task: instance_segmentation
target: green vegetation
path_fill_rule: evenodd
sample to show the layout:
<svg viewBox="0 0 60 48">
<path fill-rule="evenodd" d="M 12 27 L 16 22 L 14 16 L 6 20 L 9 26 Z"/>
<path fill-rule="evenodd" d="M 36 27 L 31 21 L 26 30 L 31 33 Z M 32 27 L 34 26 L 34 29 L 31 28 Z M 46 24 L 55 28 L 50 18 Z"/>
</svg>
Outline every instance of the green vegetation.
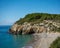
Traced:
<svg viewBox="0 0 60 48">
<path fill-rule="evenodd" d="M 25 22 L 38 23 L 39 23 L 44 20 L 52 20 L 56 21 L 56 20 L 60 21 L 60 14 L 54 14 L 42 13 L 31 13 L 33 14 L 28 14 L 23 18 L 20 19 L 15 23 L 22 24 Z"/>
<path fill-rule="evenodd" d="M 53 42 L 49 48 L 60 48 L 60 37 L 59 37 L 54 41 Z"/>
</svg>

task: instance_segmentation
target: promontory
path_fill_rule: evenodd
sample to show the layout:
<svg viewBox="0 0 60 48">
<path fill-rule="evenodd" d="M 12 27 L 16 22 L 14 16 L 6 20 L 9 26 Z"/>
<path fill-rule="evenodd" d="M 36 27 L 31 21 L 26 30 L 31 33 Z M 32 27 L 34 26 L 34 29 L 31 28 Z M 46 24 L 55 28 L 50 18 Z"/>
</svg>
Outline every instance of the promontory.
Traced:
<svg viewBox="0 0 60 48">
<path fill-rule="evenodd" d="M 60 32 L 60 14 L 55 14 L 41 13 L 30 13 L 32 14 L 28 14 L 23 18 L 21 18 L 13 24 L 9 31 L 11 32 L 9 33 L 16 34 L 32 34 L 36 33 L 49 32 L 49 33 L 52 32 Z"/>
<path fill-rule="evenodd" d="M 60 48 L 60 14 L 48 14 L 48 13 L 31 13 L 31 14 L 28 14 L 24 18 L 21 18 L 19 20 L 14 23 L 10 29 L 9 29 L 10 33 L 15 34 L 15 35 L 24 35 L 25 34 L 26 35 L 26 34 L 29 34 L 29 35 L 32 34 L 34 37 L 33 37 L 33 41 L 30 41 L 30 43 L 26 45 L 28 45 L 21 48 Z M 56 39 L 58 37 L 58 39 Z M 56 40 L 55 39 L 56 39 Z M 55 41 L 54 41 L 55 40 Z"/>
</svg>

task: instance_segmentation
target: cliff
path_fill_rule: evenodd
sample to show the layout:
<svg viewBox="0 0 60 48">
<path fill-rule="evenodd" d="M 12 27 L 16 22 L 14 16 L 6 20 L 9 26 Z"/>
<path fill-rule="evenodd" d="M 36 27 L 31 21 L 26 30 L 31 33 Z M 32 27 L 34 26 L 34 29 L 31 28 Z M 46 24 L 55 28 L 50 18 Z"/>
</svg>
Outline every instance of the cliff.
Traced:
<svg viewBox="0 0 60 48">
<path fill-rule="evenodd" d="M 41 13 L 31 13 L 33 14 L 29 14 L 25 16 L 26 17 L 19 19 L 21 20 L 15 21 L 17 22 L 13 25 L 12 26 L 9 31 L 11 32 L 9 33 L 16 34 L 31 34 L 36 33 L 49 32 L 60 32 L 60 14 L 55 14 Z"/>
</svg>

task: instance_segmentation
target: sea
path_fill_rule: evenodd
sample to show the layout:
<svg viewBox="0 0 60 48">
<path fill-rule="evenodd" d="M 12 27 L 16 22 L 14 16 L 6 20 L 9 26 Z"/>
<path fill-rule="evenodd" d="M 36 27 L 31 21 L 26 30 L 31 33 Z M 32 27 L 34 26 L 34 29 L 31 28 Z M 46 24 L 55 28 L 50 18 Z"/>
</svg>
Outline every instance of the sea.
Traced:
<svg viewBox="0 0 60 48">
<path fill-rule="evenodd" d="M 0 48 L 21 48 L 27 44 L 32 38 L 32 35 L 14 35 L 9 33 L 9 29 L 12 27 L 7 25 L 5 26 L 0 26 Z"/>
</svg>

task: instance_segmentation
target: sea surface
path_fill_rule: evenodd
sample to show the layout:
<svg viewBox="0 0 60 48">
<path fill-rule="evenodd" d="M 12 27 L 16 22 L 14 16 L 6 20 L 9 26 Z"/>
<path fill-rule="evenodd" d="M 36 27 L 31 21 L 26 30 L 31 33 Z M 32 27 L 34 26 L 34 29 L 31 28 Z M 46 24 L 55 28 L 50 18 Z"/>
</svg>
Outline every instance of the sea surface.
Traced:
<svg viewBox="0 0 60 48">
<path fill-rule="evenodd" d="M 0 48 L 20 48 L 24 46 L 32 39 L 32 35 L 17 35 L 9 34 L 9 32 L 8 31 L 11 26 L 0 26 Z"/>
</svg>

